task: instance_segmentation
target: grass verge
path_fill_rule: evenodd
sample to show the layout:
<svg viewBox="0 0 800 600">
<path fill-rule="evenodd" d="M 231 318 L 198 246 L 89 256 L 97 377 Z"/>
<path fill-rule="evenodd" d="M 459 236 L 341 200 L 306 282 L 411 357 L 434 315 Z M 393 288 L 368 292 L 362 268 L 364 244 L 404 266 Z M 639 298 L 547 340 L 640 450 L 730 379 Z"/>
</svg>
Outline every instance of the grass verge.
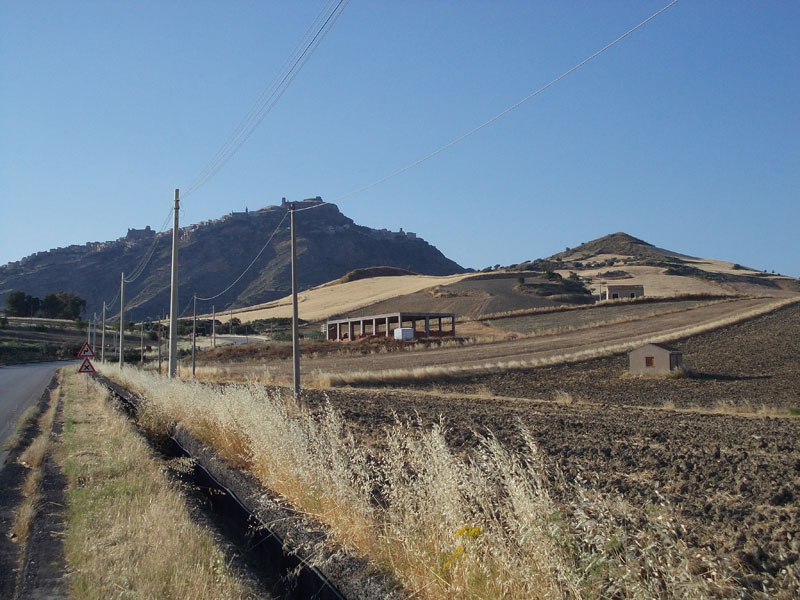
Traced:
<svg viewBox="0 0 800 600">
<path fill-rule="evenodd" d="M 68 375 L 65 380 L 65 420 L 62 442 L 55 455 L 68 479 L 65 550 L 70 575 L 69 582 L 71 596 L 84 599 L 117 597 L 146 598 L 246 598 L 254 596 L 230 570 L 222 553 L 216 548 L 210 535 L 193 522 L 185 506 L 181 495 L 165 477 L 146 444 L 126 420 L 107 403 L 104 392 L 92 385 L 87 394 L 83 378 L 77 375 Z"/>
</svg>

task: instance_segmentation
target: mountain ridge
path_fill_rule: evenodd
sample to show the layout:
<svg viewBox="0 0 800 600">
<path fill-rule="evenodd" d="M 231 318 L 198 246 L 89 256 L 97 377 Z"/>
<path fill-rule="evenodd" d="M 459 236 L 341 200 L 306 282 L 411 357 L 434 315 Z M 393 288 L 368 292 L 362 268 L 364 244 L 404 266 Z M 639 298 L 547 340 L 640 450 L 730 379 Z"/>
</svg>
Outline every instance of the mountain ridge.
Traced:
<svg viewBox="0 0 800 600">
<path fill-rule="evenodd" d="M 197 309 L 205 311 L 213 306 L 218 310 L 255 304 L 285 296 L 291 288 L 291 275 L 288 206 L 285 202 L 278 206 L 268 206 L 256 211 L 234 212 L 216 219 L 179 228 L 179 303 L 182 313 L 186 313 L 194 293 L 200 298 L 216 297 Z M 134 273 L 138 264 L 152 250 L 151 261 L 136 280 L 125 285 L 126 319 L 151 319 L 167 313 L 169 303 L 171 229 L 160 234 L 147 227 L 142 230 L 130 229 L 125 237 L 110 242 L 93 242 L 40 252 L 0 267 L 0 303 L 16 288 L 35 296 L 61 290 L 75 293 L 87 300 L 86 316 L 101 312 L 103 302 L 111 302 L 119 291 L 121 272 Z M 430 275 L 448 275 L 467 271 L 424 240 L 409 232 L 378 230 L 356 224 L 333 204 L 325 203 L 318 197 L 295 204 L 299 208 L 311 209 L 296 213 L 298 286 L 303 289 L 328 282 L 356 269 L 377 266 L 390 266 Z M 108 309 L 108 315 L 119 314 L 117 303 Z M 252 262 L 252 266 L 236 283 L 231 284 Z"/>
</svg>

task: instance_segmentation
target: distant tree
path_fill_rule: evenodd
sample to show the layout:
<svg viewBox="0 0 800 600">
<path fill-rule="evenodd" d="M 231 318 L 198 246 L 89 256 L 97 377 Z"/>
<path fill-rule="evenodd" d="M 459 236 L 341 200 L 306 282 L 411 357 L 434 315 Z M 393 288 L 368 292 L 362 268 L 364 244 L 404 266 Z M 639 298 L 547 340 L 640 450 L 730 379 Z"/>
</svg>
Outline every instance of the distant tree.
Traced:
<svg viewBox="0 0 800 600">
<path fill-rule="evenodd" d="M 63 299 L 64 305 L 63 318 L 68 319 L 77 319 L 85 312 L 87 303 L 86 300 L 72 293 L 59 292 L 59 296 Z"/>
<path fill-rule="evenodd" d="M 51 293 L 47 294 L 42 302 L 41 309 L 44 316 L 48 318 L 60 318 L 72 320 L 79 319 L 85 310 L 87 304 L 86 300 L 72 293 L 68 293 L 60 290 L 58 293 Z"/>
<path fill-rule="evenodd" d="M 6 304 L 7 310 L 11 315 L 18 316 L 24 315 L 26 306 L 25 301 L 25 293 L 20 290 L 13 290 L 6 299 Z"/>
<path fill-rule="evenodd" d="M 57 294 L 53 293 L 48 293 L 43 299 L 41 308 L 43 316 L 47 318 L 58 318 L 62 313 L 64 306 Z"/>
<path fill-rule="evenodd" d="M 36 315 L 40 309 L 41 303 L 40 299 L 27 294 L 20 290 L 14 290 L 6 299 L 6 304 L 8 313 L 13 316 L 32 317 Z"/>
</svg>

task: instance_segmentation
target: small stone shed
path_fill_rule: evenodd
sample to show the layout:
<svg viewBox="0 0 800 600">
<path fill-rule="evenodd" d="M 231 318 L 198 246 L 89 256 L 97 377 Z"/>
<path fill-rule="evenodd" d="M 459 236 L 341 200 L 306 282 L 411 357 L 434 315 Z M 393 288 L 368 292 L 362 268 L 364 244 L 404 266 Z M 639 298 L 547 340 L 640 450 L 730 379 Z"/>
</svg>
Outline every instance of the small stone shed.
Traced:
<svg viewBox="0 0 800 600">
<path fill-rule="evenodd" d="M 683 354 L 680 350 L 661 344 L 648 344 L 639 348 L 629 352 L 629 370 L 631 374 L 638 375 L 651 375 L 668 374 L 683 364 Z"/>
</svg>

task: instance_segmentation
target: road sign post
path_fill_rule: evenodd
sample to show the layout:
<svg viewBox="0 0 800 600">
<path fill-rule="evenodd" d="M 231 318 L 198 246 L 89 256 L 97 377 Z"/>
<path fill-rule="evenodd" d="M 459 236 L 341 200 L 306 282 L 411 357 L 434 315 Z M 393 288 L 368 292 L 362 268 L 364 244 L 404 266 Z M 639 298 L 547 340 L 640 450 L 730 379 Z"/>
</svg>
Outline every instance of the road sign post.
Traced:
<svg viewBox="0 0 800 600">
<path fill-rule="evenodd" d="M 96 372 L 94 367 L 90 359 L 95 357 L 95 353 L 87 340 L 78 352 L 78 357 L 84 359 L 77 372 L 86 374 L 86 390 L 88 393 L 89 386 L 88 382 L 89 374 Z"/>
</svg>

